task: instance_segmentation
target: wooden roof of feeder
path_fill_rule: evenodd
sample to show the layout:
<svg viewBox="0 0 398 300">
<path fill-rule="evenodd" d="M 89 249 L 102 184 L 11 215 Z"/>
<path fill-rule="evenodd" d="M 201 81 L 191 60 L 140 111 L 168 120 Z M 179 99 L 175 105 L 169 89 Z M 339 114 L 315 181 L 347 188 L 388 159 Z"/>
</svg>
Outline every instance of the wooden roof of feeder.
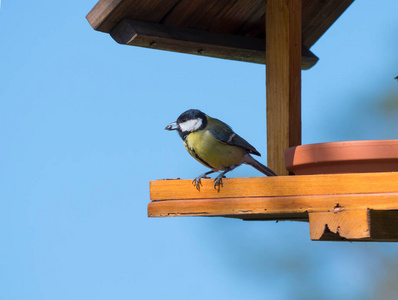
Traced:
<svg viewBox="0 0 398 300">
<path fill-rule="evenodd" d="M 202 179 L 203 186 L 200 192 L 193 187 L 190 180 L 155 180 L 150 183 L 150 202 L 148 206 L 148 217 L 188 216 L 218 216 L 248 220 L 292 220 L 309 221 L 311 240 L 363 241 L 398 241 L 398 172 L 386 172 L 289 176 L 285 166 L 284 153 L 286 149 L 301 144 L 301 70 L 311 68 L 319 59 L 308 50 L 315 43 L 349 6 L 353 0 L 158 0 L 100 0 L 86 17 L 95 30 L 109 33 L 118 43 L 136 46 L 257 63 L 266 63 L 267 139 L 268 166 L 282 177 L 228 178 L 223 180 L 224 186 L 219 193 L 213 187 L 213 179 Z"/>
<path fill-rule="evenodd" d="M 95 30 L 109 33 L 118 43 L 165 50 L 243 61 L 259 63 L 265 63 L 265 36 L 266 0 L 218 0 L 214 1 L 200 0 L 100 0 L 94 7 L 87 16 L 87 20 Z M 316 42 L 347 8 L 354 0 L 302 0 L 302 20 L 303 70 L 311 67 L 317 62 L 318 58 L 308 50 Z"/>
</svg>

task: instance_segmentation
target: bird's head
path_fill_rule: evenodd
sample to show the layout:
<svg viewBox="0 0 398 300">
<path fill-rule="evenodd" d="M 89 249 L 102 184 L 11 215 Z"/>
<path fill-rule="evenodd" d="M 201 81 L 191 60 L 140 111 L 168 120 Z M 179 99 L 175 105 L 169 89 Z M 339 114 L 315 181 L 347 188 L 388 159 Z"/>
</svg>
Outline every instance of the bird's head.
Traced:
<svg viewBox="0 0 398 300">
<path fill-rule="evenodd" d="M 207 118 L 205 114 L 199 110 L 195 109 L 190 109 L 181 114 L 178 118 L 176 122 L 171 123 L 165 127 L 166 130 L 177 130 L 182 138 L 183 137 L 190 133 L 200 130 L 206 127 L 207 123 Z"/>
</svg>

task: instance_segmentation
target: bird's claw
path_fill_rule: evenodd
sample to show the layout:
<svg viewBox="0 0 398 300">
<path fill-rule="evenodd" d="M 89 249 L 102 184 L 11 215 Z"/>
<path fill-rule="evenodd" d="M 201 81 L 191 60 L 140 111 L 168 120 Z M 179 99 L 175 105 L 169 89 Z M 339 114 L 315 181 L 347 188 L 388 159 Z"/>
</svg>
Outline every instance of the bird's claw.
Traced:
<svg viewBox="0 0 398 300">
<path fill-rule="evenodd" d="M 192 181 L 192 183 L 196 188 L 199 192 L 200 190 L 200 186 L 202 185 L 201 180 L 202 179 L 198 177 L 196 178 Z"/>
<path fill-rule="evenodd" d="M 216 177 L 214 181 L 214 187 L 219 193 L 223 186 L 223 182 L 222 179 L 225 178 L 224 174 L 226 173 L 224 172 Z M 192 183 L 196 188 L 199 192 L 200 190 L 200 186 L 203 186 L 201 180 L 201 179 L 210 178 L 206 176 L 209 172 L 200 175 L 194 179 L 193 179 Z"/>
<path fill-rule="evenodd" d="M 221 187 L 223 187 L 223 183 L 222 178 L 225 178 L 225 176 L 221 175 L 220 177 L 220 175 L 216 177 L 214 181 L 214 187 L 219 193 L 221 189 Z"/>
<path fill-rule="evenodd" d="M 200 186 L 203 186 L 201 180 L 202 179 L 208 178 L 210 177 L 205 177 L 207 176 L 203 174 L 199 176 L 194 179 L 193 179 L 192 183 L 196 188 L 199 192 L 200 190 Z"/>
</svg>

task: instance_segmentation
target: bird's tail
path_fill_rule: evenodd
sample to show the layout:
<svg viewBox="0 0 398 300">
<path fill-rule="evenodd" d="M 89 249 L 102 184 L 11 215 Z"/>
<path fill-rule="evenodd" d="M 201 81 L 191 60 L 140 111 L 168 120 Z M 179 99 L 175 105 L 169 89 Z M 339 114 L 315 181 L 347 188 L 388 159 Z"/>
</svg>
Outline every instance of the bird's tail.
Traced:
<svg viewBox="0 0 398 300">
<path fill-rule="evenodd" d="M 277 176 L 277 174 L 273 171 L 253 158 L 253 157 L 248 154 L 247 154 L 244 159 L 244 161 L 243 163 L 250 165 L 257 169 L 259 171 L 268 176 Z"/>
</svg>

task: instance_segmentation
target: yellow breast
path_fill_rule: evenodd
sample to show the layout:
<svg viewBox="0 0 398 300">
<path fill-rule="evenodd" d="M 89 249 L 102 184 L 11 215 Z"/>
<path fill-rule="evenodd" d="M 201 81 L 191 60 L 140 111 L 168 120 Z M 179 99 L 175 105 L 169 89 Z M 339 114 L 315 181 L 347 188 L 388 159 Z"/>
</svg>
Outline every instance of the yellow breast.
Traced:
<svg viewBox="0 0 398 300">
<path fill-rule="evenodd" d="M 243 162 L 243 158 L 247 151 L 241 147 L 229 145 L 218 140 L 207 130 L 194 132 L 186 136 L 184 141 L 184 145 L 187 150 L 193 157 L 204 165 L 214 170 L 224 170 L 231 166 L 238 166 Z"/>
</svg>

